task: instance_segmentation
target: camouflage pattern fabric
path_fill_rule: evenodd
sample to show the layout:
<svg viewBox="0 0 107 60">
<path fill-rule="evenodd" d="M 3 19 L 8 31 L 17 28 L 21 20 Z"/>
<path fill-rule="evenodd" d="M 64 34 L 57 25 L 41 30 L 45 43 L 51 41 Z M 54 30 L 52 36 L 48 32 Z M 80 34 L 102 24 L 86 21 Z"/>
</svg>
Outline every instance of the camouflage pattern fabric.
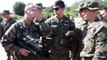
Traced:
<svg viewBox="0 0 107 60">
<path fill-rule="evenodd" d="M 75 30 L 76 32 L 74 24 L 70 19 L 65 16 L 61 19 L 59 19 L 55 16 L 54 16 L 50 18 L 45 22 L 48 23 L 51 30 L 50 36 L 52 39 L 50 52 L 51 56 L 52 59 L 50 60 L 70 60 L 71 56 L 69 58 L 69 51 L 70 51 L 74 52 L 76 48 L 76 44 L 75 46 L 76 42 L 75 37 L 76 35 Z"/>
<path fill-rule="evenodd" d="M 107 46 L 107 40 L 106 42 L 107 36 L 106 38 L 107 34 L 107 29 L 102 22 L 98 21 L 92 23 L 87 27 L 88 31 L 87 29 L 87 34 L 83 40 L 84 47 L 81 53 L 80 54 L 81 57 L 92 57 L 92 60 L 106 60 L 107 58 L 107 48 L 106 50 Z"/>
<path fill-rule="evenodd" d="M 6 50 L 12 49 L 10 50 L 15 51 L 16 60 L 39 60 L 46 59 L 42 56 L 37 56 L 39 55 L 35 56 L 31 54 L 30 55 L 26 57 L 21 55 L 21 54 L 18 53 L 19 49 L 24 48 L 25 48 L 25 47 L 19 44 L 18 45 L 16 41 L 21 41 L 20 38 L 21 40 L 22 38 L 22 42 L 24 37 L 27 38 L 25 37 L 29 35 L 32 36 L 34 38 L 38 38 L 39 39 L 40 38 L 39 27 L 37 27 L 32 21 L 32 24 L 30 26 L 26 25 L 26 24 L 23 19 L 19 21 L 12 25 L 9 29 L 4 35 L 2 40 L 4 41 L 2 43 L 4 47 Z"/>
<path fill-rule="evenodd" d="M 8 30 L 6 29 L 10 29 L 9 28 L 12 24 L 16 22 L 16 20 L 12 18 L 11 17 L 8 21 L 4 20 L 1 22 L 1 33 L 0 37 L 4 36 L 2 35 Z"/>
<path fill-rule="evenodd" d="M 12 24 L 16 22 L 16 20 L 12 18 L 9 18 L 8 21 L 4 20 L 1 22 L 1 27 L 0 32 L 1 30 L 0 37 L 1 38 L 4 34 L 8 29 L 9 29 Z M 8 59 L 6 60 L 13 60 L 13 54 L 11 53 L 14 53 L 10 50 L 6 51 L 7 53 Z"/>
<path fill-rule="evenodd" d="M 82 43 L 84 44 L 80 47 L 83 47 L 79 50 L 82 50 L 80 54 L 80 56 L 82 59 L 80 60 L 106 60 L 107 58 L 107 48 L 106 50 L 107 46 L 107 40 L 106 42 L 107 38 L 106 35 L 107 37 L 107 30 L 106 26 L 107 24 L 103 24 L 105 23 L 97 19 L 95 21 L 89 24 L 87 24 L 87 28 L 83 28 L 88 30 L 87 31 L 86 33 L 84 30 L 80 29 L 84 35 L 83 36 L 81 40 L 81 45 Z M 80 24 L 79 27 L 81 24 L 80 22 Z"/>
</svg>

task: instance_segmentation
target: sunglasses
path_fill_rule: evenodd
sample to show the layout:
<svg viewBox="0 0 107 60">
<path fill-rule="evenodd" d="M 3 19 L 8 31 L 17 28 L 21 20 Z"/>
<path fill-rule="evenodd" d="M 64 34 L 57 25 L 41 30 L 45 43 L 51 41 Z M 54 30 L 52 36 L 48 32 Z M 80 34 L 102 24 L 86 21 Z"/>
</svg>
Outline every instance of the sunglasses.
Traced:
<svg viewBox="0 0 107 60">
<path fill-rule="evenodd" d="M 56 11 L 60 9 L 58 8 L 52 8 Z"/>
</svg>

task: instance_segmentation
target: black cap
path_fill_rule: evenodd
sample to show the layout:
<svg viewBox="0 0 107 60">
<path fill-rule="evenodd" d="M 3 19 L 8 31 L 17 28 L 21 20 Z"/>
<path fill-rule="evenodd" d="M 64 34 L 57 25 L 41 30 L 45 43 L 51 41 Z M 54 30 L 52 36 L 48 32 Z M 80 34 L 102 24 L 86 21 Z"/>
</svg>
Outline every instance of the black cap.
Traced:
<svg viewBox="0 0 107 60">
<path fill-rule="evenodd" d="M 10 14 L 9 10 L 5 10 L 1 13 L 4 14 Z"/>
<path fill-rule="evenodd" d="M 62 0 L 58 0 L 54 2 L 56 3 L 53 5 L 56 5 L 62 8 L 65 8 L 65 4 Z"/>
<path fill-rule="evenodd" d="M 38 8 L 42 8 L 45 9 L 45 7 L 43 7 L 42 3 L 36 3 L 36 5 Z"/>
</svg>

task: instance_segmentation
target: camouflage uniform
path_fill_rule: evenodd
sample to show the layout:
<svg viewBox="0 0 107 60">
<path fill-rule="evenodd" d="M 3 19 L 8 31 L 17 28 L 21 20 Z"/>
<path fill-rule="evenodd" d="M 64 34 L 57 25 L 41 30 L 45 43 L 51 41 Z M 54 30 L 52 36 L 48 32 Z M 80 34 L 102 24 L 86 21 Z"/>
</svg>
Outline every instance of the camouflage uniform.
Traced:
<svg viewBox="0 0 107 60">
<path fill-rule="evenodd" d="M 83 38 L 84 49 L 83 47 L 81 54 L 80 52 L 80 56 L 84 58 L 85 57 L 87 58 L 85 59 L 92 60 L 106 60 L 107 58 L 107 40 L 106 42 L 107 38 L 106 35 L 107 37 L 107 29 L 104 24 L 104 23 L 100 21 L 96 21 L 91 23 L 87 26 L 87 33 L 84 39 Z"/>
<path fill-rule="evenodd" d="M 12 49 L 11 50 L 15 51 L 16 60 L 43 60 L 44 59 L 39 50 L 38 51 L 40 52 L 38 52 L 35 50 L 36 54 L 35 56 L 33 53 L 29 54 L 29 56 L 24 56 L 19 53 L 18 54 L 19 49 L 24 48 L 28 50 L 31 50 L 35 49 L 37 48 L 35 48 L 30 45 L 34 45 L 37 46 L 35 45 L 39 46 L 41 44 L 35 44 L 35 42 L 39 43 L 39 40 L 38 40 L 40 37 L 40 30 L 38 25 L 36 25 L 32 22 L 31 26 L 26 25 L 26 24 L 23 19 L 19 21 L 12 25 L 9 29 L 4 35 L 3 38 L 3 42 L 2 43 L 6 50 Z M 30 42 L 29 39 L 26 38 L 27 36 L 31 36 L 32 38 L 31 37 Z M 36 38 L 35 39 L 35 40 L 32 39 Z M 29 49 L 30 47 L 32 49 Z M 31 52 L 33 51 L 29 51 Z M 29 48 L 28 47 L 29 45 Z"/>
<path fill-rule="evenodd" d="M 81 47 L 82 45 L 82 48 L 80 50 L 82 49 L 81 53 L 79 50 L 80 54 L 81 60 L 107 60 L 107 48 L 106 50 L 107 46 L 107 40 L 106 42 L 107 38 L 106 35 L 107 37 L 107 30 L 106 26 L 107 24 L 103 24 L 105 23 L 103 22 L 99 19 L 96 17 L 97 10 L 100 8 L 98 8 L 99 4 L 96 2 L 85 2 L 81 4 L 80 4 L 77 10 L 78 11 L 80 12 L 81 19 L 82 18 L 85 20 L 79 19 L 78 18 L 79 22 L 81 20 L 82 23 L 78 23 L 78 24 L 76 23 L 74 24 L 78 26 L 75 26 L 81 30 L 82 34 L 83 37 L 82 37 L 80 41 L 81 41 L 80 46 Z M 85 16 L 85 13 L 87 17 L 83 17 Z M 82 21 L 85 21 L 85 24 L 83 24 L 84 22 Z M 88 16 L 93 15 L 90 17 Z M 94 14 L 93 12 L 94 10 Z M 88 14 L 86 13 L 88 12 Z M 84 12 L 84 16 L 83 14 Z M 86 11 L 87 9 L 87 12 Z M 80 25 L 80 28 L 79 27 Z"/>
<path fill-rule="evenodd" d="M 85 28 L 83 24 L 81 23 L 75 24 L 79 26 L 77 27 L 78 29 L 80 25 L 81 29 L 80 27 L 81 30 L 83 35 L 81 36 L 83 36 L 82 39 L 84 39 L 79 41 L 81 41 L 80 46 L 78 53 L 81 51 L 81 54 L 80 52 L 80 56 L 82 59 L 80 60 L 106 60 L 107 58 L 107 48 L 106 50 L 107 46 L 107 40 L 106 42 L 107 38 L 106 35 L 107 37 L 107 30 L 106 26 L 107 24 L 104 24 L 106 23 L 99 21 L 101 20 L 95 20 L 95 21 L 91 23 L 88 25 L 87 24 L 87 28 Z M 84 30 L 86 29 L 88 31 L 85 32 Z M 82 27 L 84 27 L 83 31 L 82 28 Z M 83 22 L 82 20 L 81 22 Z M 81 50 L 81 49 L 82 49 L 82 52 Z"/>
<path fill-rule="evenodd" d="M 0 38 L 2 37 L 7 30 L 8 28 L 9 30 L 9 28 L 12 24 L 16 22 L 16 20 L 12 18 L 11 17 L 8 21 L 4 20 L 1 22 L 1 33 L 2 31 Z"/>
<path fill-rule="evenodd" d="M 48 23 L 50 28 L 51 28 L 51 32 L 50 36 L 52 39 L 50 52 L 51 56 L 51 60 L 70 60 L 70 58 L 71 58 L 69 54 L 70 54 L 70 51 L 74 52 L 76 48 L 75 44 L 76 44 L 75 36 L 76 32 L 75 34 L 75 28 L 74 24 L 70 19 L 65 16 L 61 19 L 59 19 L 55 16 L 54 16 L 50 18 L 45 22 Z"/>
<path fill-rule="evenodd" d="M 16 22 L 16 20 L 12 18 L 9 18 L 8 21 L 4 20 L 1 22 L 1 30 L 0 39 L 4 34 L 8 29 L 9 29 L 12 24 Z M 13 52 L 9 50 L 5 52 L 7 52 L 8 59 L 6 60 L 12 60 L 13 54 L 11 53 Z"/>
<path fill-rule="evenodd" d="M 78 39 L 78 42 L 77 40 L 78 45 L 76 46 L 78 46 L 77 53 L 77 59 L 80 60 L 80 52 L 81 52 L 83 48 L 83 44 L 82 41 L 84 37 L 82 37 L 86 35 L 86 30 L 85 29 L 87 25 L 87 22 L 82 19 L 82 18 L 78 16 L 79 17 L 75 17 L 74 20 L 74 21 L 76 28 L 78 37 L 77 35 Z"/>
<path fill-rule="evenodd" d="M 49 28 L 47 24 L 43 23 L 47 20 L 44 18 L 43 17 L 41 21 L 36 21 L 38 20 L 34 21 L 33 22 L 37 25 L 39 25 L 41 33 L 40 31 L 40 33 L 41 39 L 42 37 L 42 44 L 43 48 L 42 46 L 42 52 L 44 55 L 43 56 L 45 60 L 50 60 L 49 45 L 50 47 L 49 43 L 50 45 L 50 40 L 46 38 L 48 38 L 47 34 L 48 35 L 47 31 L 48 32 L 49 32 L 48 28 Z M 45 32 L 45 33 L 44 34 L 44 32 Z"/>
</svg>

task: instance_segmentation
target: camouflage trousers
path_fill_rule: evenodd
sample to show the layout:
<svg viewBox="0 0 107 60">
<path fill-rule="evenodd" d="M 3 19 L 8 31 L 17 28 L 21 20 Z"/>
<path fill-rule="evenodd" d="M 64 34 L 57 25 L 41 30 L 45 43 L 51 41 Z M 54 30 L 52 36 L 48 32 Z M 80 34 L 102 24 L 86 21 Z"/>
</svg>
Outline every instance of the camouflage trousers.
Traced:
<svg viewBox="0 0 107 60">
<path fill-rule="evenodd" d="M 6 52 L 7 54 L 7 58 L 8 56 L 7 60 L 14 60 L 14 58 L 13 51 L 9 50 L 7 50 Z"/>
<path fill-rule="evenodd" d="M 70 54 L 69 55 L 69 50 L 65 49 L 64 50 L 59 48 L 51 50 L 50 54 L 51 60 L 70 60 L 71 56 L 69 56 Z M 62 47 L 61 46 L 61 48 L 62 48 Z"/>
</svg>

